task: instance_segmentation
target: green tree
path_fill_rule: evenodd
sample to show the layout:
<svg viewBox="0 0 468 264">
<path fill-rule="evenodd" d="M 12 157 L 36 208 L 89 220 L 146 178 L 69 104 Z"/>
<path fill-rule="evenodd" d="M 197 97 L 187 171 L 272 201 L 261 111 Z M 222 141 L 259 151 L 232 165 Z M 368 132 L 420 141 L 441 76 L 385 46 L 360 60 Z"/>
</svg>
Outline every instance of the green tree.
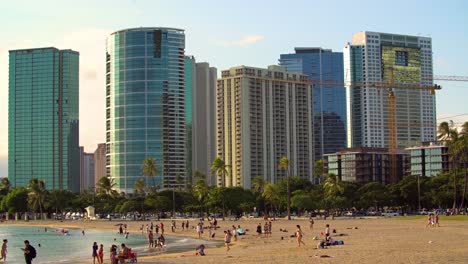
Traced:
<svg viewBox="0 0 468 264">
<path fill-rule="evenodd" d="M 265 186 L 265 188 L 262 194 L 262 196 L 265 200 L 268 205 L 270 205 L 272 212 L 274 207 L 276 212 L 276 209 L 277 211 L 280 202 L 279 191 L 279 189 L 277 185 L 271 183 L 267 183 Z"/>
<path fill-rule="evenodd" d="M 219 157 L 218 157 L 212 162 L 211 167 L 211 169 L 212 173 L 217 174 L 215 175 L 221 176 L 221 186 L 224 187 L 226 186 L 226 176 L 229 172 L 228 173 L 228 169 L 230 166 L 226 164 L 224 160 L 223 160 Z"/>
<path fill-rule="evenodd" d="M 48 193 L 46 201 L 46 207 L 49 208 L 54 209 L 55 213 L 58 214 L 58 212 L 62 212 L 65 208 L 70 206 L 72 201 L 75 197 L 75 196 L 72 192 L 65 190 L 52 190 Z"/>
<path fill-rule="evenodd" d="M 10 190 L 11 186 L 10 182 L 8 178 L 2 178 L 0 182 L 0 195 L 7 195 Z"/>
<path fill-rule="evenodd" d="M 155 190 L 156 186 L 155 178 L 157 175 L 158 165 L 157 167 L 156 159 L 152 157 L 146 157 L 148 158 L 144 159 L 142 167 L 142 175 L 147 177 L 148 179 L 152 179 L 153 185 L 153 190 Z"/>
<path fill-rule="evenodd" d="M 358 189 L 358 193 L 360 194 L 360 202 L 361 206 L 365 208 L 369 208 L 370 206 L 374 206 L 376 210 L 378 210 L 380 206 L 384 205 L 385 201 L 387 201 L 389 197 L 388 196 L 387 190 L 383 184 L 376 182 L 369 182 Z"/>
<path fill-rule="evenodd" d="M 100 195 L 105 195 L 114 196 L 114 197 L 118 195 L 118 193 L 114 188 L 116 184 L 114 182 L 112 178 L 108 177 L 103 177 L 98 181 L 97 186 L 97 193 Z"/>
<path fill-rule="evenodd" d="M 144 195 L 146 190 L 146 186 L 145 182 L 143 178 L 139 178 L 135 181 L 134 190 L 135 194 L 138 195 Z"/>
<path fill-rule="evenodd" d="M 458 131 L 455 129 L 452 121 L 450 121 L 450 125 L 448 122 L 443 122 L 439 125 L 438 130 L 438 140 L 445 142 L 449 150 L 450 170 L 454 172 L 453 175 L 453 204 L 452 206 L 454 210 L 457 206 L 457 181 L 456 172 L 457 155 L 455 146 L 458 139 Z"/>
<path fill-rule="evenodd" d="M 258 176 L 257 176 L 253 178 L 252 183 L 252 190 L 257 193 L 262 193 L 264 191 L 265 185 L 268 183 L 262 177 Z"/>
<path fill-rule="evenodd" d="M 289 165 L 289 161 L 287 157 L 283 156 L 280 160 L 278 164 L 278 168 L 286 171 L 287 191 L 287 219 L 290 220 L 291 220 L 291 199 L 290 180 Z"/>
<path fill-rule="evenodd" d="M 45 188 L 45 182 L 36 178 L 32 178 L 29 182 L 27 189 L 28 189 L 28 202 L 31 208 L 36 213 L 39 209 L 41 220 L 43 216 L 43 210 L 47 194 L 47 190 Z"/>
<path fill-rule="evenodd" d="M 324 160 L 316 160 L 314 166 L 314 177 L 318 179 L 319 179 L 319 184 L 321 178 L 324 174 L 325 171 L 324 166 Z"/>
<path fill-rule="evenodd" d="M 20 188 L 15 188 L 10 191 L 2 200 L 2 208 L 10 213 L 22 213 L 27 211 L 28 207 L 28 191 L 26 188 L 18 187 Z"/>
</svg>

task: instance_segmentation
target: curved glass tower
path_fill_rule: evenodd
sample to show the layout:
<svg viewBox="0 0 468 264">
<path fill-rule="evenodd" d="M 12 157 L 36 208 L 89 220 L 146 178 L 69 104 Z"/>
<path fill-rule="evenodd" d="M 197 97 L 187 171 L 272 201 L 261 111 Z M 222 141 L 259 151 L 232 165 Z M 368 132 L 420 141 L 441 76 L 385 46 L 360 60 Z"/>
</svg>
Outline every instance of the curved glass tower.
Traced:
<svg viewBox="0 0 468 264">
<path fill-rule="evenodd" d="M 138 28 L 121 30 L 111 34 L 107 41 L 106 68 L 106 117 L 107 175 L 113 178 L 117 191 L 129 193 L 133 192 L 135 181 L 142 176 L 142 164 L 144 159 L 148 157 L 154 157 L 158 166 L 157 175 L 153 180 L 145 178 L 147 186 L 157 185 L 162 188 L 172 187 L 184 184 L 176 181 L 177 176 L 185 176 L 186 167 L 185 134 L 184 69 L 185 36 L 183 30 L 171 28 L 156 28 Z"/>
</svg>

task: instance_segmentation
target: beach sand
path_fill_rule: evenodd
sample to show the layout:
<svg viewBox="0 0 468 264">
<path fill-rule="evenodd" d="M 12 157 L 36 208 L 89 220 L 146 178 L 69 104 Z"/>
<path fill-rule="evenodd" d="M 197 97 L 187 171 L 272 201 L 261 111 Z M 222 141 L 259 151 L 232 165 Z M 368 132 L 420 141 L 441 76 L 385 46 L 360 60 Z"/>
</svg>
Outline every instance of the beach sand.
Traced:
<svg viewBox="0 0 468 264">
<path fill-rule="evenodd" d="M 242 228 L 250 230 L 246 236 L 240 236 L 236 242 L 232 238 L 231 249 L 227 254 L 224 247 L 209 246 L 205 251 L 206 257 L 194 257 L 195 250 L 182 253 L 161 254 L 153 256 L 140 257 L 137 263 L 291 263 L 452 263 L 468 263 L 468 221 L 447 221 L 441 220 L 441 227 L 425 228 L 426 219 L 410 220 L 404 220 L 384 218 L 352 219 L 338 219 L 315 220 L 314 231 L 309 230 L 309 223 L 307 219 L 300 219 L 288 221 L 284 219 L 272 221 L 272 236 L 268 238 L 258 238 L 255 231 L 258 223 L 264 224 L 263 219 L 243 219 L 236 221 L 223 221 L 218 218 L 218 224 L 221 228 L 216 231 L 215 239 L 221 243 L 224 237 L 223 230 L 233 225 L 241 225 Z M 38 221 L 20 222 L 10 221 L 5 224 L 18 224 L 57 227 L 113 230 L 117 230 L 114 225 L 123 221 L 114 220 L 112 221 Z M 318 241 L 311 239 L 325 231 L 325 224 L 330 224 L 330 230 L 336 229 L 338 234 L 342 233 L 348 236 L 334 236 L 334 240 L 344 240 L 344 245 L 331 246 L 326 249 L 316 249 Z M 195 230 L 182 231 L 180 219 L 177 223 L 177 230 L 173 234 L 170 229 L 171 220 L 163 220 L 166 228 L 165 234 L 172 235 L 197 237 Z M 302 226 L 306 246 L 297 247 L 296 239 L 289 236 L 295 233 L 297 223 Z M 133 234 L 142 233 L 138 230 L 142 224 L 146 225 L 150 221 L 138 222 L 128 221 L 129 232 Z M 320 258 L 315 255 L 329 255 L 333 258 Z M 197 221 L 193 219 L 189 219 L 191 226 L 195 225 Z M 208 231 L 204 231 L 203 237 L 208 240 Z M 279 232 L 284 228 L 289 232 Z M 84 259 L 82 263 L 91 263 Z M 106 258 L 104 263 L 110 263 Z"/>
</svg>

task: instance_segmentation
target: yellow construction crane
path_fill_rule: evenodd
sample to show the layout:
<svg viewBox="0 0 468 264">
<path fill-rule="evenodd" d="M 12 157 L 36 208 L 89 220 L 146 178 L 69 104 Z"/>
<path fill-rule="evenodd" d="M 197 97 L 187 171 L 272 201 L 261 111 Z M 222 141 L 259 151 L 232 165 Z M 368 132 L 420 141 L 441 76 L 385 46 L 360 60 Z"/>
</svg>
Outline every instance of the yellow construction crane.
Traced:
<svg viewBox="0 0 468 264">
<path fill-rule="evenodd" d="M 361 87 L 382 89 L 386 89 L 388 93 L 389 105 L 388 111 L 389 121 L 388 128 L 389 126 L 389 142 L 388 147 L 390 154 L 390 178 L 388 183 L 392 183 L 398 181 L 397 168 L 397 153 L 396 130 L 396 102 L 395 98 L 394 89 L 402 89 L 423 90 L 430 91 L 430 95 L 434 95 L 436 90 L 440 90 L 442 88 L 438 85 L 414 85 L 398 84 L 394 83 L 393 68 L 389 68 L 390 70 L 390 78 L 389 82 L 354 82 L 344 83 L 333 81 L 311 81 L 312 85 L 317 85 L 342 86 Z"/>
<path fill-rule="evenodd" d="M 360 87 L 373 88 L 386 89 L 388 93 L 389 103 L 388 113 L 389 119 L 389 142 L 388 146 L 390 154 L 390 177 L 389 182 L 395 182 L 398 180 L 397 173 L 397 155 L 396 126 L 396 101 L 394 91 L 394 89 L 403 89 L 424 90 L 429 91 L 431 95 L 434 95 L 436 90 L 440 90 L 441 86 L 436 84 L 427 86 L 429 85 L 398 84 L 394 82 L 393 68 L 389 66 L 390 74 L 389 82 L 345 82 L 345 83 L 327 80 L 317 81 L 312 80 L 311 85 L 334 86 L 343 86 Z M 466 82 L 468 81 L 468 76 L 435 75 L 433 76 L 428 76 L 421 79 L 428 80 Z"/>
</svg>

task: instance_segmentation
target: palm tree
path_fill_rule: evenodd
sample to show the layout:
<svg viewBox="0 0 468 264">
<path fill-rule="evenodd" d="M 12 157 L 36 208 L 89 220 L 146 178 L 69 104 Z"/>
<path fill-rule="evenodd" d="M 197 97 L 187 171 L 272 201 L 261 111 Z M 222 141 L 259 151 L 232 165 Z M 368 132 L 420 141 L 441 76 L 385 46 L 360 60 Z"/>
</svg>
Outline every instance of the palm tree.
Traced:
<svg viewBox="0 0 468 264">
<path fill-rule="evenodd" d="M 4 195 L 8 194 L 8 193 L 10 190 L 11 186 L 10 182 L 8 178 L 2 178 L 0 182 L 0 194 Z"/>
<path fill-rule="evenodd" d="M 118 193 L 114 188 L 116 184 L 114 183 L 113 179 L 112 179 L 108 177 L 103 177 L 98 181 L 97 186 L 97 192 L 100 194 L 106 194 L 112 196 L 117 196 Z"/>
<path fill-rule="evenodd" d="M 157 166 L 155 158 L 151 157 L 147 157 L 149 158 L 144 159 L 142 167 L 142 175 L 146 176 L 147 178 L 151 178 L 153 183 L 153 190 L 156 186 L 155 179 L 154 179 L 157 174 L 157 172 L 158 166 Z"/>
<path fill-rule="evenodd" d="M 183 183 L 184 179 L 185 178 L 180 175 L 179 174 L 176 178 L 176 182 L 178 185 L 179 192 L 181 190 L 181 186 Z"/>
<path fill-rule="evenodd" d="M 259 176 L 257 176 L 253 178 L 252 183 L 252 190 L 255 192 L 259 193 L 263 193 L 265 186 L 267 182 L 261 177 Z"/>
<path fill-rule="evenodd" d="M 454 151 L 458 156 L 458 158 L 462 166 L 464 174 L 464 185 L 462 193 L 462 196 L 460 204 L 460 209 L 464 208 L 464 204 L 466 196 L 466 194 L 468 186 L 468 122 L 465 122 L 462 126 L 462 128 L 458 138 L 454 145 L 455 150 Z"/>
<path fill-rule="evenodd" d="M 146 185 L 144 179 L 142 178 L 138 178 L 135 182 L 134 188 L 135 194 L 139 195 L 140 194 L 144 194 L 146 189 Z"/>
<path fill-rule="evenodd" d="M 279 191 L 276 185 L 269 183 L 267 183 L 262 193 L 262 197 L 266 200 L 265 201 L 269 203 L 272 209 L 273 209 L 273 206 L 277 204 L 279 200 L 279 195 L 278 197 Z"/>
<path fill-rule="evenodd" d="M 221 180 L 221 186 L 225 188 L 226 182 L 225 183 L 226 178 L 226 174 L 228 174 L 228 172 L 227 168 L 230 167 L 230 166 L 226 164 L 224 160 L 223 160 L 219 157 L 217 157 L 212 163 L 211 167 L 211 171 L 216 174 L 219 175 L 221 175 L 222 179 Z"/>
<path fill-rule="evenodd" d="M 44 181 L 40 180 L 36 178 L 32 178 L 29 182 L 28 187 L 28 202 L 35 212 L 38 208 L 39 209 L 41 220 L 42 218 L 42 211 L 45 201 L 47 194 Z"/>
<path fill-rule="evenodd" d="M 195 196 L 200 203 L 200 205 L 203 205 L 205 202 L 208 195 L 208 192 L 209 190 L 205 180 L 203 179 L 201 179 L 197 181 L 197 182 L 193 187 L 193 191 L 195 195 Z"/>
<path fill-rule="evenodd" d="M 335 174 L 330 173 L 327 177 L 327 178 L 324 182 L 323 186 L 325 193 L 326 196 L 329 197 L 335 196 L 344 192 L 344 188 L 340 182 L 338 178 Z"/>
<path fill-rule="evenodd" d="M 456 171 L 457 159 L 458 154 L 456 150 L 457 141 L 459 136 L 457 131 L 454 127 L 453 121 L 450 121 L 450 125 L 448 122 L 443 122 L 439 125 L 438 130 L 438 140 L 445 142 L 448 148 L 449 159 L 450 169 L 452 172 L 454 178 L 453 181 L 453 187 L 454 191 L 453 196 L 453 209 L 457 208 L 456 207 L 457 193 L 457 175 Z"/>
<path fill-rule="evenodd" d="M 283 156 L 280 160 L 278 164 L 278 168 L 286 171 L 287 187 L 287 219 L 290 220 L 291 220 L 290 210 L 291 202 L 290 182 L 289 163 L 289 161 L 287 157 Z"/>
</svg>

